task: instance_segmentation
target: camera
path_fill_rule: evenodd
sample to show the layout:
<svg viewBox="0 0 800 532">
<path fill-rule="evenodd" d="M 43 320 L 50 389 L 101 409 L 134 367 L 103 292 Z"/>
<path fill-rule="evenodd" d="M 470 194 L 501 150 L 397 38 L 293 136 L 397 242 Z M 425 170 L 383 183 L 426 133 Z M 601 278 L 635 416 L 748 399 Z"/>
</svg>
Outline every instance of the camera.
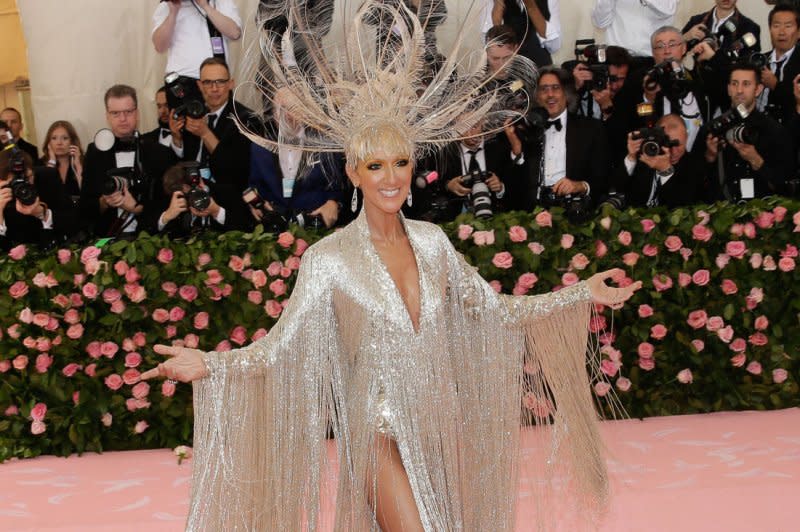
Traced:
<svg viewBox="0 0 800 532">
<path fill-rule="evenodd" d="M 709 125 L 709 130 L 712 135 L 723 138 L 728 142 L 736 142 L 750 144 L 755 144 L 757 137 L 757 133 L 753 128 L 749 127 L 746 121 L 750 113 L 743 104 L 739 104 L 737 107 L 730 109 L 713 120 Z"/>
<path fill-rule="evenodd" d="M 757 38 L 751 33 L 746 33 L 741 38 L 734 41 L 729 49 L 725 51 L 726 56 L 732 61 L 738 61 L 745 58 L 752 53 L 753 49 L 757 42 Z"/>
<path fill-rule="evenodd" d="M 139 173 L 132 167 L 125 167 L 111 169 L 106 172 L 106 177 L 101 184 L 101 195 L 109 195 L 123 191 L 127 188 L 135 198 L 140 199 L 144 188 L 144 181 Z"/>
<path fill-rule="evenodd" d="M 28 206 L 33 205 L 36 201 L 38 197 L 38 192 L 33 184 L 28 181 L 25 170 L 25 162 L 21 150 L 14 145 L 10 148 L 12 152 L 10 163 L 10 170 L 12 174 L 12 179 L 8 186 L 12 191 L 14 198 L 23 205 Z"/>
<path fill-rule="evenodd" d="M 204 116 L 209 112 L 204 102 L 202 94 L 197 86 L 195 81 L 189 78 L 184 77 L 174 72 L 170 72 L 164 78 L 166 90 L 167 102 L 168 106 L 172 111 L 172 116 L 174 121 L 187 116 L 191 118 L 198 119 Z"/>
<path fill-rule="evenodd" d="M 468 174 L 462 176 L 461 182 L 464 187 L 470 189 L 471 208 L 475 216 L 481 218 L 489 218 L 493 216 L 491 193 L 485 181 L 491 176 L 491 173 L 474 170 Z"/>
<path fill-rule="evenodd" d="M 182 164 L 184 171 L 184 181 L 190 188 L 184 195 L 187 201 L 188 206 L 197 211 L 202 211 L 208 208 L 211 202 L 211 197 L 210 193 L 204 185 L 201 176 L 199 164 L 195 162 L 186 162 Z"/>
<path fill-rule="evenodd" d="M 582 223 L 589 219 L 593 213 L 591 209 L 591 197 L 584 194 L 568 194 L 561 196 L 557 195 L 551 186 L 539 186 L 538 197 L 539 202 L 544 208 L 558 207 L 563 208 L 568 219 L 573 223 Z"/>
<path fill-rule="evenodd" d="M 653 157 L 661 154 L 663 148 L 671 148 L 679 145 L 678 141 L 669 138 L 661 126 L 651 127 L 647 127 L 634 131 L 632 137 L 635 140 L 643 139 L 640 149 L 640 154 L 647 155 Z"/>
<path fill-rule="evenodd" d="M 769 64 L 769 60 L 768 55 L 758 52 L 754 52 L 747 57 L 747 63 L 755 67 L 760 70 L 765 68 Z"/>
<path fill-rule="evenodd" d="M 314 230 L 325 230 L 327 227 L 322 216 L 318 214 L 313 214 L 309 211 L 303 211 L 287 212 L 276 205 L 271 209 L 267 208 L 266 202 L 261 196 L 256 188 L 249 187 L 243 191 L 242 196 L 243 201 L 251 207 L 261 213 L 261 224 L 267 232 L 278 233 L 285 231 L 291 223 L 303 228 Z"/>
<path fill-rule="evenodd" d="M 681 98 L 685 97 L 690 91 L 690 80 L 682 64 L 674 60 L 668 60 L 658 64 L 648 71 L 646 75 L 648 79 L 645 84 L 645 88 L 650 91 L 655 90 L 657 86 L 660 86 L 662 91 L 666 94 L 674 97 Z"/>
<path fill-rule="evenodd" d="M 606 63 L 606 46 L 595 44 L 594 39 L 578 39 L 575 44 L 575 50 L 576 60 L 581 63 L 585 63 L 588 69 L 592 74 L 592 79 L 581 87 L 581 92 L 586 92 L 594 90 L 601 91 L 607 87 L 610 77 L 608 65 Z"/>
</svg>

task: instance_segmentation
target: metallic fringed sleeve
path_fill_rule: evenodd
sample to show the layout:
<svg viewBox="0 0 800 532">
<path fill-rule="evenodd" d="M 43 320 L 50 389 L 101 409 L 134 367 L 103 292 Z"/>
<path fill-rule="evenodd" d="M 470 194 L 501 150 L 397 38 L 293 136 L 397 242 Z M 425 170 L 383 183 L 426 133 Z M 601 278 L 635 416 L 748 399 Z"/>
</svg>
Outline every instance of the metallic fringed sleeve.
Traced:
<svg viewBox="0 0 800 532">
<path fill-rule="evenodd" d="M 325 367 L 331 350 L 336 350 L 335 320 L 331 319 L 330 283 L 317 263 L 313 247 L 306 251 L 292 296 L 279 321 L 266 337 L 242 349 L 222 353 L 212 352 L 205 355 L 211 376 L 194 384 L 194 452 L 191 506 L 187 529 L 207 531 L 256 530 L 300 530 L 303 522 L 312 529 L 316 527 L 317 512 L 306 514 L 306 509 L 318 509 L 320 476 L 324 470 L 327 408 L 323 391 L 327 390 L 330 371 Z"/>
</svg>

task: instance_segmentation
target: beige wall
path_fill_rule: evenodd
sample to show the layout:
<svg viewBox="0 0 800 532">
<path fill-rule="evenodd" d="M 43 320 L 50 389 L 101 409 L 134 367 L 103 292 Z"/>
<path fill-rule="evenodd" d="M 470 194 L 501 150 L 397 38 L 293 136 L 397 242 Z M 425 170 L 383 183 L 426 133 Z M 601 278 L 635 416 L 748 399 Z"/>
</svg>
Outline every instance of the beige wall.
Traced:
<svg viewBox="0 0 800 532">
<path fill-rule="evenodd" d="M 85 146 L 90 141 L 95 131 L 105 125 L 102 96 L 106 88 L 115 83 L 128 83 L 139 90 L 141 116 L 140 130 L 147 131 L 156 125 L 153 93 L 162 82 L 165 58 L 154 51 L 150 38 L 152 13 L 158 0 L 17 0 L 28 50 L 32 105 L 35 118 L 35 129 L 41 137 L 55 119 L 68 119 L 75 125 Z M 589 17 L 592 0 L 561 0 L 563 46 L 555 58 L 559 62 L 571 57 L 574 39 L 595 36 L 602 43 L 602 34 L 596 34 Z M 743 0 L 738 2 L 748 16 L 762 25 L 762 40 L 768 42 L 766 35 L 767 6 L 760 0 Z M 676 23 L 680 26 L 692 14 L 709 9 L 714 3 L 710 0 L 681 0 Z M 463 14 L 470 0 L 449 0 L 450 24 L 442 28 L 441 41 L 446 44 L 448 28 L 452 28 Z M 252 36 L 252 15 L 259 0 L 237 0 L 248 34 Z M 235 58 L 240 55 L 240 45 L 231 47 Z M 41 138 L 29 138 L 37 144 L 41 144 Z M 350 0 L 351 5 L 361 0 Z"/>
</svg>

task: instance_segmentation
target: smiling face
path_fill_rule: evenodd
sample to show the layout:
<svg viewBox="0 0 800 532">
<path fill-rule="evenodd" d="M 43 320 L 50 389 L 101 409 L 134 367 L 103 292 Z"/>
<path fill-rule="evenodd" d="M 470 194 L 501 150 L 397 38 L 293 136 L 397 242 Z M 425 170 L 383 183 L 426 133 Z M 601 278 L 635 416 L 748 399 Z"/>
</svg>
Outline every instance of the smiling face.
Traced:
<svg viewBox="0 0 800 532">
<path fill-rule="evenodd" d="M 562 114 L 567 107 L 567 95 L 557 76 L 552 73 L 546 73 L 541 76 L 537 90 L 537 99 L 539 104 L 547 111 L 550 118 L 555 118 Z"/>
<path fill-rule="evenodd" d="M 413 169 L 413 165 L 409 155 L 396 153 L 390 153 L 382 149 L 378 149 L 359 163 L 354 168 L 350 165 L 346 166 L 347 174 L 355 186 L 361 189 L 364 200 L 364 209 L 375 214 L 384 214 L 393 215 L 399 212 L 409 194 Z"/>
</svg>

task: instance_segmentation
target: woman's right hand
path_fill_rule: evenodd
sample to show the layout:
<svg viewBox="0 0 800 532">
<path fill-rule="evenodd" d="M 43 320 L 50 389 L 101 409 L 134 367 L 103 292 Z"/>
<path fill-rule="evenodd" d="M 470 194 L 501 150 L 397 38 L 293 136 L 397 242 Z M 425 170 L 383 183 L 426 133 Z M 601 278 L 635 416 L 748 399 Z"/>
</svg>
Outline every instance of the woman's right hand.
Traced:
<svg viewBox="0 0 800 532">
<path fill-rule="evenodd" d="M 209 372 L 204 360 L 202 350 L 158 344 L 153 347 L 156 353 L 163 354 L 171 357 L 163 363 L 141 374 L 141 380 L 147 380 L 153 378 L 160 377 L 179 381 L 187 383 L 207 377 Z"/>
<path fill-rule="evenodd" d="M 48 157 L 48 161 L 56 161 L 57 159 L 55 152 L 52 146 L 52 142 L 49 142 L 47 147 Z"/>
</svg>

